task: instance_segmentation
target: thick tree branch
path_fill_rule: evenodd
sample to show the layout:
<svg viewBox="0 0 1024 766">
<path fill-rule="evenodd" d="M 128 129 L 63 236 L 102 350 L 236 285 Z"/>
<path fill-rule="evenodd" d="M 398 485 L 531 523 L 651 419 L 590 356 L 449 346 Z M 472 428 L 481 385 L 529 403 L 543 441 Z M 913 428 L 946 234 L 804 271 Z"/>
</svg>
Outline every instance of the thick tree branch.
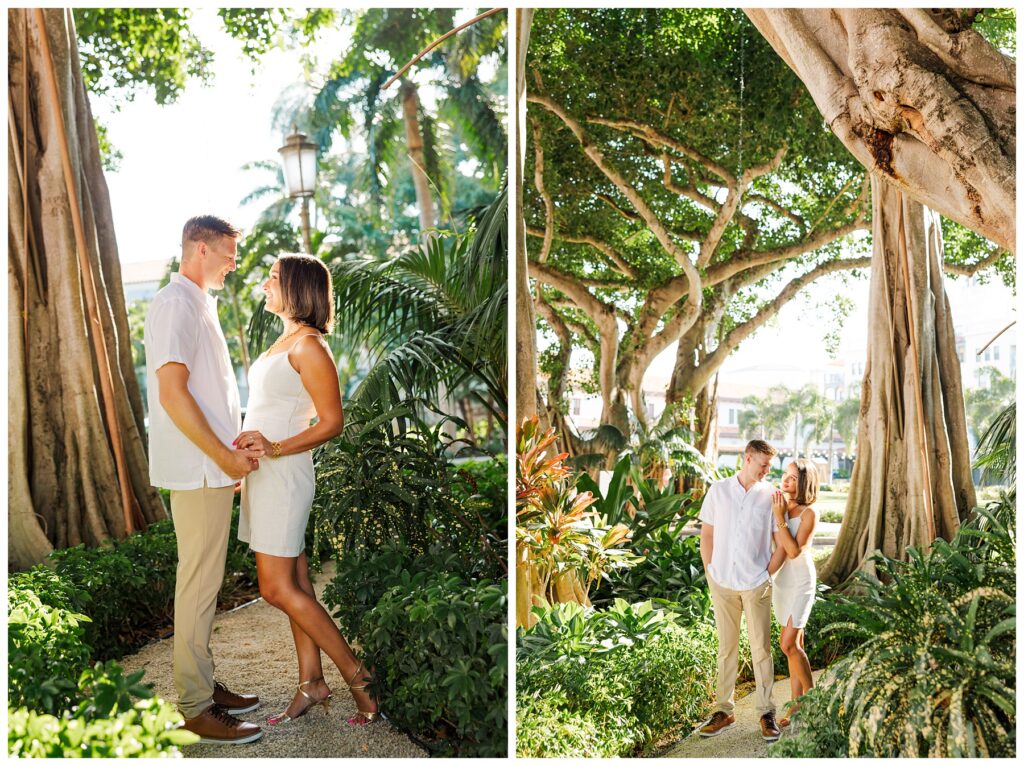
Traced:
<svg viewBox="0 0 1024 766">
<path fill-rule="evenodd" d="M 576 307 L 584 311 L 598 322 L 600 316 L 615 316 L 615 307 L 602 301 L 587 290 L 585 286 L 577 276 L 564 272 L 548 264 L 532 260 L 529 262 L 530 276 L 555 288 L 572 300 Z"/>
<path fill-rule="evenodd" d="M 925 8 L 903 8 L 898 11 L 916 33 L 918 39 L 934 53 L 953 72 L 963 78 L 979 84 L 1011 90 L 1015 90 L 1015 76 L 1014 63 L 988 43 L 975 30 L 967 29 L 951 34 L 947 33 Z"/>
<path fill-rule="evenodd" d="M 536 304 L 539 316 L 545 320 L 551 327 L 558 339 L 558 356 L 563 371 L 568 372 L 572 349 L 572 340 L 571 333 L 563 319 L 551 306 L 544 297 L 542 285 L 538 285 Z M 550 376 L 548 382 L 549 406 L 556 409 L 563 398 L 565 381 L 569 377 L 564 373 Z"/>
<path fill-rule="evenodd" d="M 549 255 L 553 240 L 554 228 L 554 205 L 546 190 L 544 182 L 544 157 L 543 144 L 541 139 L 539 122 L 531 118 L 531 124 L 534 140 L 534 180 L 536 188 L 542 199 L 545 211 L 545 219 L 544 234 L 541 248 L 536 260 L 542 263 L 546 261 Z"/>
<path fill-rule="evenodd" d="M 601 118 L 589 118 L 588 122 L 627 132 L 655 147 L 659 146 L 672 149 L 694 161 L 710 172 L 723 180 L 727 186 L 736 183 L 735 175 L 723 166 L 692 148 L 672 137 L 660 132 L 652 126 L 630 120 L 613 120 Z"/>
<path fill-rule="evenodd" d="M 971 82 L 950 71 L 926 42 L 932 33 L 925 30 L 925 41 L 901 11 L 876 8 L 865 9 L 833 8 L 765 9 L 744 10 L 760 32 L 806 85 L 830 129 L 868 170 L 881 174 L 886 181 L 919 202 L 1013 252 L 1015 245 L 1015 89 Z M 995 80 L 1010 81 L 1004 72 L 1014 64 L 978 36 L 959 37 L 961 45 L 978 49 L 960 54 L 961 61 L 986 60 L 995 55 L 991 69 Z"/>
<path fill-rule="evenodd" d="M 558 104 L 548 97 L 537 94 L 528 95 L 528 100 L 543 107 L 556 116 L 570 129 L 579 142 L 585 154 L 594 164 L 619 190 L 643 218 L 648 227 L 668 254 L 674 258 L 687 277 L 688 300 L 686 310 L 686 319 L 692 324 L 699 316 L 702 299 L 700 274 L 685 252 L 674 242 L 671 234 L 640 194 L 621 175 L 605 161 L 603 154 L 590 139 L 579 122 L 571 116 Z"/>
<path fill-rule="evenodd" d="M 633 268 L 616 250 L 606 243 L 591 236 L 570 235 L 556 231 L 555 236 L 560 240 L 577 244 L 586 244 L 592 246 L 607 258 L 615 268 L 626 276 L 634 279 L 638 276 Z M 527 226 L 527 233 L 536 237 L 545 237 L 545 230 Z"/>
<path fill-rule="evenodd" d="M 707 271 L 705 285 L 719 284 L 741 272 L 764 265 L 780 263 L 814 251 L 836 240 L 849 235 L 858 230 L 866 230 L 866 224 L 859 218 L 835 229 L 822 231 L 807 239 L 782 247 L 764 251 L 739 251 L 727 260 L 712 265 Z"/>
<path fill-rule="evenodd" d="M 972 264 L 955 264 L 947 262 L 943 264 L 944 271 L 948 274 L 970 277 L 998 262 L 1004 256 L 1009 252 L 1001 248 L 994 248 L 984 257 L 978 261 Z"/>
<path fill-rule="evenodd" d="M 761 308 L 755 316 L 730 330 L 721 341 L 716 349 L 707 355 L 702 366 L 708 368 L 706 373 L 708 378 L 725 360 L 736 347 L 778 313 L 780 309 L 806 287 L 821 277 L 840 271 L 870 267 L 871 257 L 833 260 L 819 265 L 810 271 L 790 281 L 774 299 Z"/>
</svg>

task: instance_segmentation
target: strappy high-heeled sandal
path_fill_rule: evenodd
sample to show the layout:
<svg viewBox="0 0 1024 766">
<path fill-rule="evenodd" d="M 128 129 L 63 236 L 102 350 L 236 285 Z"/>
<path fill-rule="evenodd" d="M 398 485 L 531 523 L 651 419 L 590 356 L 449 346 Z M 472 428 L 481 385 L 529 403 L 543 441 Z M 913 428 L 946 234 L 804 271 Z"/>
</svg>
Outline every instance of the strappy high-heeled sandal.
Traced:
<svg viewBox="0 0 1024 766">
<path fill-rule="evenodd" d="M 347 723 L 354 726 L 359 725 L 367 725 L 372 723 L 381 718 L 381 714 L 379 710 L 375 711 L 368 711 L 362 710 L 357 701 L 357 714 L 366 720 L 358 720 L 357 716 L 348 719 Z M 343 677 L 348 691 L 363 691 L 369 686 L 368 682 L 361 685 L 354 685 L 350 683 Z M 359 680 L 359 670 L 365 670 L 364 662 L 360 661 L 356 674 L 353 680 Z"/>
<path fill-rule="evenodd" d="M 293 716 L 288 715 L 286 711 L 267 718 L 266 723 L 271 726 L 280 725 L 299 718 L 306 714 L 311 709 L 319 705 L 323 707 L 325 715 L 329 715 L 330 705 L 333 698 L 333 693 L 329 693 L 325 698 L 318 699 L 307 693 L 303 687 L 316 682 L 324 680 L 322 677 L 299 683 L 296 690 L 310 701 L 300 712 Z"/>
</svg>

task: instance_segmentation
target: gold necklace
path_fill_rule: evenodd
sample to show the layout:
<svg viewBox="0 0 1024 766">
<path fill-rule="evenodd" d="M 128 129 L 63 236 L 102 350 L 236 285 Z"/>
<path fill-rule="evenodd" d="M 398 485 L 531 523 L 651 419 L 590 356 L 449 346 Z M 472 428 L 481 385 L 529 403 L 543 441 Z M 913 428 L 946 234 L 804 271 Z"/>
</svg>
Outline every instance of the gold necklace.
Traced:
<svg viewBox="0 0 1024 766">
<path fill-rule="evenodd" d="M 289 333 L 281 336 L 276 340 L 266 352 L 266 356 L 271 356 L 275 350 L 281 346 L 286 341 L 293 337 L 301 330 L 309 326 L 300 323 L 296 328 Z"/>
</svg>

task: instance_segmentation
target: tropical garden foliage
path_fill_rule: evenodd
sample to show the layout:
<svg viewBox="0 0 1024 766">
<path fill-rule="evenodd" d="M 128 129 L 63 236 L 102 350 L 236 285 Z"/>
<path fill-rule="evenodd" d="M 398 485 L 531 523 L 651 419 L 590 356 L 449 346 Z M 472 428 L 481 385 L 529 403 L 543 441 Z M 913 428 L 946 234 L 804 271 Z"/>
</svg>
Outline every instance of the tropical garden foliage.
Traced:
<svg viewBox="0 0 1024 766">
<path fill-rule="evenodd" d="M 338 364 L 346 413 L 346 432 L 314 455 L 321 480 L 306 544 L 315 565 L 331 554 L 339 574 L 325 594 L 349 638 L 375 671 L 376 691 L 392 722 L 440 754 L 501 756 L 506 748 L 506 435 L 506 231 L 504 96 L 505 12 L 492 14 L 447 40 L 387 91 L 383 82 L 422 47 L 468 17 L 456 10 L 221 9 L 220 24 L 254 63 L 274 47 L 302 49 L 327 25 L 349 25 L 355 43 L 335 62 L 304 58 L 306 80 L 283 95 L 268 122 L 307 130 L 321 144 L 311 246 L 334 273 L 339 322 L 329 341 Z M 24 756 L 170 756 L 195 739 L 175 729 L 181 720 L 172 705 L 153 698 L 139 671 L 126 677 L 115 660 L 166 630 L 174 608 L 175 540 L 170 521 L 157 520 L 143 534 L 58 550 L 42 565 L 12 576 L 9 588 L 9 753 Z M 149 92 L 163 105 L 212 76 L 213 55 L 192 31 L 189 9 L 79 9 L 72 14 L 48 13 L 77 33 L 67 52 L 86 96 L 121 102 Z M 250 166 L 271 176 L 242 202 L 267 204 L 259 222 L 239 241 L 238 264 L 220 295 L 219 312 L 233 363 L 241 377 L 276 334 L 275 318 L 264 312 L 260 286 L 277 254 L 299 251 L 301 239 L 276 165 L 254 158 Z M 233 529 L 221 607 L 255 595 L 253 556 L 238 545 Z M 130 342 L 136 370 L 145 363 L 141 332 L 145 305 L 126 306 L 113 295 L 111 320 Z M 118 152 L 96 124 L 95 176 L 117 168 Z M 144 413 L 134 377 L 125 376 L 140 431 Z M 105 272 L 114 293 L 120 290 L 119 271 Z M 153 490 L 154 512 L 167 502 Z M 373 585 L 348 593 L 352 582 Z M 117 262 L 116 247 L 101 253 Z"/>
<path fill-rule="evenodd" d="M 570 594 L 547 591 L 533 598 L 531 617 L 517 628 L 517 754 L 521 756 L 610 757 L 648 753 L 673 734 L 684 734 L 708 715 L 713 691 L 717 639 L 693 520 L 699 511 L 700 496 L 657 491 L 625 455 L 602 493 L 587 474 L 574 475 L 551 450 L 556 437 L 526 422 L 521 430 L 517 476 L 521 504 L 516 538 L 541 537 L 546 541 L 543 569 L 592 578 L 593 560 L 581 555 L 589 531 L 616 522 L 622 525 L 620 554 L 601 563 L 600 584 L 582 604 Z M 770 750 L 776 757 L 1013 756 L 1015 752 L 1015 484 L 995 500 L 976 510 L 950 543 L 938 539 L 926 552 L 911 548 L 906 562 L 876 555 L 877 575 L 862 573 L 838 592 L 822 588 L 806 629 L 806 650 L 814 668 L 827 669 L 795 715 L 796 727 Z M 1016 461 L 1011 415 L 1004 415 L 985 439 L 978 463 L 993 465 L 1000 476 Z M 535 489 L 541 474 L 560 473 L 558 491 Z M 785 667 L 773 618 L 774 661 L 777 669 Z M 749 657 L 741 658 L 741 675 L 750 674 Z"/>
</svg>

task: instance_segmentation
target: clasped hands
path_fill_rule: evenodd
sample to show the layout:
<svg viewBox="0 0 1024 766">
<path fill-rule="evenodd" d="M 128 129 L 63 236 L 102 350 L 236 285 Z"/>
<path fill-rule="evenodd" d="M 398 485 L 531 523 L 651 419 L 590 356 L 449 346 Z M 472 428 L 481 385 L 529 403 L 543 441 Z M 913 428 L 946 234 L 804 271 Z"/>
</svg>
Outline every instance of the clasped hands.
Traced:
<svg viewBox="0 0 1024 766">
<path fill-rule="evenodd" d="M 235 448 L 226 463 L 222 463 L 221 467 L 233 479 L 238 481 L 259 468 L 259 459 L 267 455 L 272 449 L 271 443 L 259 431 L 243 431 L 233 440 L 232 444 Z M 240 488 L 240 482 L 236 487 L 237 492 Z"/>
<path fill-rule="evenodd" d="M 272 443 L 259 431 L 243 431 L 233 440 L 233 445 L 238 449 L 247 451 L 257 457 L 262 457 L 272 452 Z"/>
</svg>

